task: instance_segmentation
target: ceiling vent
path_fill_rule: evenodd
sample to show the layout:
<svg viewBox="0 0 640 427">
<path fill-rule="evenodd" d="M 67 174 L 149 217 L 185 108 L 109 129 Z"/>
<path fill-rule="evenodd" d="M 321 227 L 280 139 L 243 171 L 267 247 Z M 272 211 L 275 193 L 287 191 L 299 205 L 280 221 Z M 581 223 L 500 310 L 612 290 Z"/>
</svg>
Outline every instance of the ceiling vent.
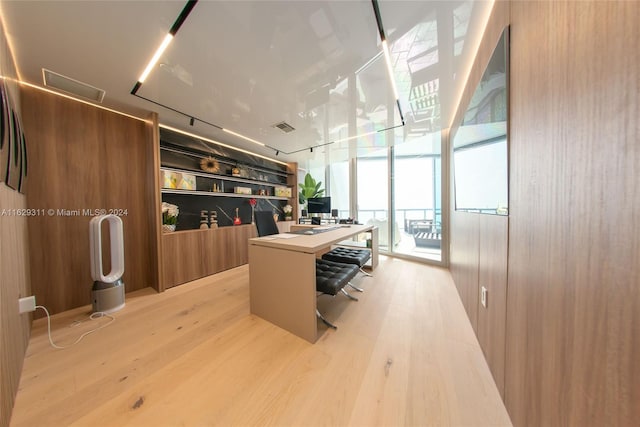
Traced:
<svg viewBox="0 0 640 427">
<path fill-rule="evenodd" d="M 295 130 L 296 129 L 284 121 L 273 125 L 273 127 L 277 128 L 286 133 L 289 133 Z"/>
<path fill-rule="evenodd" d="M 63 75 L 42 68 L 44 85 L 49 88 L 53 88 L 64 92 L 71 95 L 79 97 L 99 103 L 102 103 L 105 95 L 105 91 Z"/>
</svg>

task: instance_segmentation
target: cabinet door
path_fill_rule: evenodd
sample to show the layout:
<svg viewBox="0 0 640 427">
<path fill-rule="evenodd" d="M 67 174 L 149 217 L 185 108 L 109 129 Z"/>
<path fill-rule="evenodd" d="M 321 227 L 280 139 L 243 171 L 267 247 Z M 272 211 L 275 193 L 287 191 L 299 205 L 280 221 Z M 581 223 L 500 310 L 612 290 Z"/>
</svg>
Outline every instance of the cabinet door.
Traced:
<svg viewBox="0 0 640 427">
<path fill-rule="evenodd" d="M 222 227 L 208 232 L 202 233 L 202 244 L 203 250 L 202 257 L 204 261 L 205 275 L 213 274 L 248 263 L 248 239 L 257 236 L 254 225 L 251 224 L 228 227 Z"/>
<path fill-rule="evenodd" d="M 206 275 L 202 257 L 203 249 L 202 245 L 201 232 L 196 230 L 187 232 L 168 233 L 162 235 L 163 253 L 162 267 L 164 272 L 165 289 L 180 284 L 202 277 Z"/>
</svg>

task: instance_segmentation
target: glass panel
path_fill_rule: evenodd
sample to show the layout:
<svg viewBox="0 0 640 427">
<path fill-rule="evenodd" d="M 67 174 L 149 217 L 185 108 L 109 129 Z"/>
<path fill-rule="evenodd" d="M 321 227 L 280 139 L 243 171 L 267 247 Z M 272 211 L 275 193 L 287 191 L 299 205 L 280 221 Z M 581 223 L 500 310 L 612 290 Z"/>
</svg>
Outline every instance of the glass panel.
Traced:
<svg viewBox="0 0 640 427">
<path fill-rule="evenodd" d="M 330 192 L 332 209 L 337 209 L 339 218 L 349 218 L 349 163 L 346 161 L 333 163 L 329 167 L 330 179 Z"/>
<path fill-rule="evenodd" d="M 440 131 L 429 136 L 408 142 L 397 144 L 394 148 L 393 164 L 394 178 L 393 183 L 395 244 L 393 252 L 437 261 L 441 261 L 441 244 L 442 240 L 441 223 L 442 219 L 441 206 L 441 160 L 439 147 Z"/>
<path fill-rule="evenodd" d="M 363 224 L 372 224 L 378 226 L 379 230 L 379 244 L 380 250 L 388 250 L 389 241 L 388 210 L 388 163 L 386 151 L 380 150 L 377 156 L 361 157 L 357 158 L 357 202 L 358 206 L 357 217 L 358 221 Z"/>
<path fill-rule="evenodd" d="M 504 29 L 502 36 L 476 89 L 463 118 L 463 122 L 452 137 L 454 169 L 455 201 L 456 210 L 481 213 L 508 215 L 508 157 L 507 153 L 508 45 L 508 29 Z"/>
</svg>

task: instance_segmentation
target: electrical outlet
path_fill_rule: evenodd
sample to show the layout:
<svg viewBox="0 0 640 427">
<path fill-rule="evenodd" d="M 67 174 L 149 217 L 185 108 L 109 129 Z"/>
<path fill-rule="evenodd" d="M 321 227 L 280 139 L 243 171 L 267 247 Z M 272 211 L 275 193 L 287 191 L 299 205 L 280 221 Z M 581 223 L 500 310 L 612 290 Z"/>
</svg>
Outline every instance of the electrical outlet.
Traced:
<svg viewBox="0 0 640 427">
<path fill-rule="evenodd" d="M 19 298 L 19 313 L 26 313 L 35 311 L 36 307 L 35 296 L 28 296 L 30 297 Z"/>
<path fill-rule="evenodd" d="M 486 287 L 482 286 L 481 289 L 481 303 L 483 307 L 487 308 L 488 298 L 488 291 Z"/>
</svg>

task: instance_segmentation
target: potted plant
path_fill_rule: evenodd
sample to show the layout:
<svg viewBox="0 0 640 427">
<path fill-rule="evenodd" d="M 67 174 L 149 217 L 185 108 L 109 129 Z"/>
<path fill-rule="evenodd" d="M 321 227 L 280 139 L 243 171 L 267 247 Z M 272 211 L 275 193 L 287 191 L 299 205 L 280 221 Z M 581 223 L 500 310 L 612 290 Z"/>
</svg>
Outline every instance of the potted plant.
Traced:
<svg viewBox="0 0 640 427">
<path fill-rule="evenodd" d="M 317 182 L 308 172 L 305 176 L 304 183 L 299 184 L 300 189 L 299 198 L 299 203 L 305 207 L 309 198 L 321 197 L 324 193 L 324 189 L 320 188 L 322 184 L 321 182 Z"/>
<path fill-rule="evenodd" d="M 179 212 L 178 206 L 166 202 L 162 202 L 162 226 L 163 232 L 171 232 L 175 231 L 178 216 Z"/>
</svg>

